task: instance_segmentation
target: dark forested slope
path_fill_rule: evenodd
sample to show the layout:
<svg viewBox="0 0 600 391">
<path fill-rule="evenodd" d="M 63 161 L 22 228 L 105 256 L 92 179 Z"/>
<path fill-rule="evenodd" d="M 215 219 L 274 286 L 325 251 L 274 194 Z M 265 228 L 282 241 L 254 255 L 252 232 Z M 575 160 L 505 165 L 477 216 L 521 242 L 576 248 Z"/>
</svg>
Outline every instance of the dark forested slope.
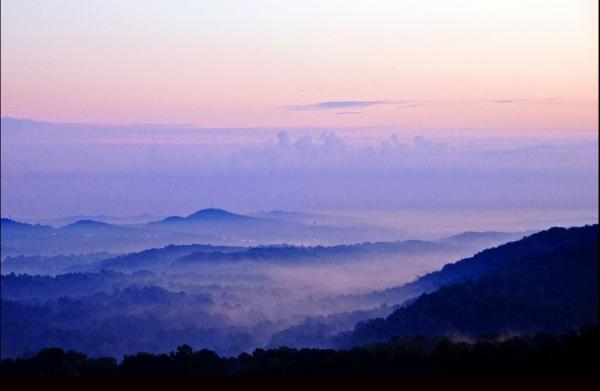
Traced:
<svg viewBox="0 0 600 391">
<path fill-rule="evenodd" d="M 374 292 L 362 299 L 367 300 L 371 298 L 376 303 L 387 301 L 388 304 L 397 304 L 424 293 L 432 292 L 445 285 L 457 284 L 469 280 L 476 280 L 500 269 L 505 269 L 511 262 L 534 256 L 540 256 L 562 248 L 583 244 L 598 243 L 598 224 L 579 227 L 565 228 L 556 227 L 530 235 L 524 238 L 481 251 L 473 256 L 444 266 L 441 270 L 424 275 L 413 282 L 396 287 Z"/>
<path fill-rule="evenodd" d="M 385 319 L 380 318 L 361 323 L 348 335 L 340 336 L 337 342 L 344 347 L 389 340 L 392 336 L 419 333 L 429 335 L 453 334 L 470 335 L 498 332 L 515 333 L 544 330 L 549 331 L 559 331 L 579 326 L 598 321 L 598 225 L 579 228 L 564 229 L 554 228 L 516 242 L 485 251 L 472 258 L 447 266 L 441 271 L 424 277 L 420 280 L 442 285 L 440 289 L 428 294 L 423 294 L 410 304 L 397 310 Z M 444 285 L 444 281 L 453 281 L 453 284 Z"/>
</svg>

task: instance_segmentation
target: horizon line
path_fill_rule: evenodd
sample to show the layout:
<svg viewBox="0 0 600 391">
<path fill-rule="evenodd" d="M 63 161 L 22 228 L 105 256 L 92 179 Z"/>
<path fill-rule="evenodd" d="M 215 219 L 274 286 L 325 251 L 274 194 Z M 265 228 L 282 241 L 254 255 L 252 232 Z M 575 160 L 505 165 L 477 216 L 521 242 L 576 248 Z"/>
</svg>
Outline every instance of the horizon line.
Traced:
<svg viewBox="0 0 600 391">
<path fill-rule="evenodd" d="M 335 126 L 313 125 L 309 126 L 285 125 L 276 125 L 264 126 L 258 125 L 236 126 L 205 126 L 195 123 L 179 123 L 157 122 L 153 123 L 135 122 L 97 122 L 91 121 L 87 122 L 75 121 L 71 122 L 67 121 L 58 121 L 28 117 L 17 117 L 9 115 L 1 115 L 0 120 L 13 120 L 27 122 L 32 122 L 42 124 L 74 126 L 80 125 L 85 126 L 132 127 L 138 126 L 161 127 L 188 127 L 198 129 L 265 129 L 272 130 L 303 129 L 364 129 L 387 128 L 399 128 L 429 130 L 436 130 L 491 131 L 514 132 L 545 131 L 565 131 L 588 132 L 598 132 L 599 128 L 584 128 L 562 127 L 550 128 L 546 127 L 534 128 L 513 128 L 483 127 L 447 127 L 419 126 L 396 124 L 376 124 L 364 126 Z"/>
</svg>

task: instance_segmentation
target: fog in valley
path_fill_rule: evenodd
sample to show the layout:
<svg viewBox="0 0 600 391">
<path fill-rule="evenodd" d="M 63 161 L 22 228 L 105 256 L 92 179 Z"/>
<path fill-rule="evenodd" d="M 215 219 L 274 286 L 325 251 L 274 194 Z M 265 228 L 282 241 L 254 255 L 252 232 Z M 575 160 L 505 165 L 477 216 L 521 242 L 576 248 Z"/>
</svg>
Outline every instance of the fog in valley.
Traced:
<svg viewBox="0 0 600 391">
<path fill-rule="evenodd" d="M 185 217 L 169 218 L 140 225 L 117 225 L 86 220 L 67 225 L 68 229 L 22 223 L 3 219 L 3 252 L 11 253 L 2 260 L 3 356 L 25 355 L 48 344 L 77 349 L 92 355 L 120 356 L 138 351 L 163 352 L 182 342 L 197 348 L 209 348 L 227 356 L 261 347 L 284 345 L 293 346 L 334 347 L 336 335 L 352 330 L 357 322 L 389 314 L 410 298 L 428 290 L 424 287 L 408 294 L 387 292 L 447 264 L 472 255 L 487 248 L 518 239 L 536 231 L 496 232 L 471 232 L 425 240 L 395 240 L 323 245 L 223 243 L 201 244 L 171 244 L 134 252 L 121 252 L 120 242 L 115 245 L 109 238 L 142 229 L 162 235 L 168 231 L 170 239 L 186 238 L 199 232 L 230 232 L 230 237 L 255 242 L 271 232 L 292 241 L 315 229 L 315 224 L 301 221 L 305 214 L 277 212 L 242 215 L 218 209 L 204 209 Z M 349 226 L 316 225 L 341 242 L 350 240 L 356 231 L 388 233 L 388 228 L 361 227 L 353 220 L 351 231 L 344 231 Z M 16 236 L 43 245 L 36 250 L 44 254 L 44 242 L 54 251 L 52 239 L 62 235 L 62 254 L 32 255 L 30 245 L 19 246 Z M 94 253 L 79 253 L 81 244 L 104 250 Z M 339 222 L 351 220 L 338 217 Z"/>
<path fill-rule="evenodd" d="M 114 125 L 49 123 L 3 117 L 2 122 L 2 287 L 2 357 L 26 356 L 46 346 L 72 348 L 94 356 L 107 355 L 117 357 L 141 351 L 166 352 L 184 343 L 228 355 L 281 345 L 296 347 L 334 347 L 363 320 L 385 317 L 425 293 L 438 289 L 443 282 L 418 279 L 451 263 L 554 226 L 578 226 L 597 222 L 597 167 L 589 156 L 597 156 L 597 135 L 579 130 L 567 136 L 546 129 L 542 140 L 536 132 L 494 132 L 493 138 L 463 131 L 457 136 L 447 129 L 335 129 L 295 128 L 209 129 L 183 125 Z"/>
</svg>

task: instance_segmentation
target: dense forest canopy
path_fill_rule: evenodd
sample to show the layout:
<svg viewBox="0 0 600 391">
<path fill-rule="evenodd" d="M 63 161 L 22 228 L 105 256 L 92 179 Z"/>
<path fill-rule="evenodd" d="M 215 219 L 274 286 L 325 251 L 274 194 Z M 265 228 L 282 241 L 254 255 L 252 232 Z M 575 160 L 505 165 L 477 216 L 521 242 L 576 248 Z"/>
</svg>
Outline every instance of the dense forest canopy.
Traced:
<svg viewBox="0 0 600 391">
<path fill-rule="evenodd" d="M 44 349 L 33 357 L 25 359 L 5 359 L 0 364 L 0 375 L 202 375 L 213 376 L 276 375 L 414 375 L 480 374 L 493 375 L 597 375 L 599 362 L 598 347 L 598 326 L 594 325 L 582 328 L 578 331 L 557 335 L 543 333 L 500 340 L 488 337 L 471 343 L 453 341 L 447 338 L 434 338 L 415 336 L 394 339 L 389 342 L 348 350 L 294 349 L 284 347 L 269 350 L 257 349 L 251 354 L 244 353 L 232 358 L 221 357 L 210 350 L 194 350 L 188 345 L 183 345 L 168 354 L 140 353 L 126 356 L 119 363 L 115 358 L 105 357 L 92 359 L 81 353 L 54 348 Z"/>
</svg>

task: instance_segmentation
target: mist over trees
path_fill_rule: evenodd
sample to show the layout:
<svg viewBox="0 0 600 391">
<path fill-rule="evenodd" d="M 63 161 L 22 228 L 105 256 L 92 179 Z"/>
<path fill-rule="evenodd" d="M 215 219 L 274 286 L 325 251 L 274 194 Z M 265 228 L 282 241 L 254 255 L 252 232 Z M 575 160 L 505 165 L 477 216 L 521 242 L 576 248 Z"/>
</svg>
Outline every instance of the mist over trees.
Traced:
<svg viewBox="0 0 600 391">
<path fill-rule="evenodd" d="M 556 333 L 597 322 L 597 289 L 598 225 L 570 229 L 554 228 L 485 250 L 453 263 L 448 263 L 448 254 L 468 253 L 492 242 L 499 243 L 511 237 L 495 233 L 462 235 L 431 242 L 423 241 L 368 243 L 353 245 L 304 247 L 284 246 L 243 247 L 199 245 L 171 246 L 103 259 L 98 255 L 82 256 L 80 264 L 69 257 L 31 257 L 9 258 L 11 268 L 51 265 L 46 275 L 6 274 L 1 276 L 2 358 L 30 357 L 43 348 L 54 347 L 79 351 L 92 357 L 121 357 L 139 352 L 162 354 L 181 344 L 188 344 L 194 349 L 209 349 L 226 358 L 252 352 L 257 348 L 343 348 L 388 341 L 393 337 L 418 334 L 472 339 L 482 334 L 507 333 L 516 335 L 544 331 Z M 83 267 L 81 271 L 54 274 L 63 262 L 65 268 Z"/>
</svg>

